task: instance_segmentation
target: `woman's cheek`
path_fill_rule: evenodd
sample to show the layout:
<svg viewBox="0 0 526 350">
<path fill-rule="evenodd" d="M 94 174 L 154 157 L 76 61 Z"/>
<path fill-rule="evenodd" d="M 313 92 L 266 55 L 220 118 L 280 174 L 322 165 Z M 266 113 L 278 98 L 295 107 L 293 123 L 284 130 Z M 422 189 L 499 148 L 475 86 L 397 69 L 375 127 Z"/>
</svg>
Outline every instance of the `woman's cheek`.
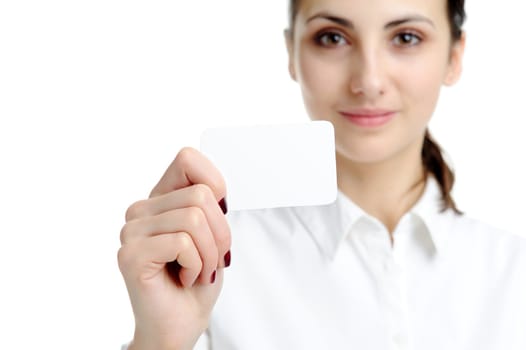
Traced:
<svg viewBox="0 0 526 350">
<path fill-rule="evenodd" d="M 307 105 L 316 104 L 316 109 L 327 108 L 334 104 L 342 93 L 341 89 L 343 88 L 345 75 L 339 67 L 332 62 L 327 62 L 315 57 L 305 57 L 301 63 L 300 68 L 300 77 L 299 81 Z"/>
<path fill-rule="evenodd" d="M 436 105 L 442 84 L 443 76 L 443 70 L 436 67 L 442 67 L 444 63 L 432 59 L 430 60 L 422 60 L 411 65 L 411 69 L 406 70 L 406 73 L 402 76 L 399 79 L 405 82 L 404 87 L 405 93 L 411 100 L 414 105 L 419 107 L 425 114 L 431 114 Z"/>
</svg>

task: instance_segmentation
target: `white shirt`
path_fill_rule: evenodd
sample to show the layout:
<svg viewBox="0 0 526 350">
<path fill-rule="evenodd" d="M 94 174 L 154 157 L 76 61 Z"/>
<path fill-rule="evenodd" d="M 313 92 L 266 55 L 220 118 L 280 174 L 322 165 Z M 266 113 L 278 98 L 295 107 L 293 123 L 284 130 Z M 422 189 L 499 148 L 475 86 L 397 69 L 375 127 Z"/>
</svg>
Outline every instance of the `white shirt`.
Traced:
<svg viewBox="0 0 526 350">
<path fill-rule="evenodd" d="M 411 211 L 403 217 L 394 232 L 394 247 L 386 229 L 378 220 L 366 214 L 340 192 L 335 203 L 324 206 L 287 208 L 228 213 L 233 237 L 231 266 L 225 272 L 224 286 L 213 312 L 207 333 L 203 335 L 195 349 L 230 350 L 285 350 L 334 349 L 384 350 L 404 349 L 423 350 L 526 350 L 526 238 L 500 231 L 465 216 L 459 216 L 450 211 L 440 213 L 440 194 L 436 181 L 430 178 L 423 196 Z"/>
</svg>

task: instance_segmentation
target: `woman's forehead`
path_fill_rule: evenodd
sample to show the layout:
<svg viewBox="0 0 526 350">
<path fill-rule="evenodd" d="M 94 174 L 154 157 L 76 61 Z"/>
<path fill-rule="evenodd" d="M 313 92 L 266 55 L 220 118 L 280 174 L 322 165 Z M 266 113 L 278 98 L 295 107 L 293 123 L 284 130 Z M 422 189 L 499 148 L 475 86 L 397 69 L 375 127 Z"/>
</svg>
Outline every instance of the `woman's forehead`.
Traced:
<svg viewBox="0 0 526 350">
<path fill-rule="evenodd" d="M 388 21 L 400 16 L 415 15 L 420 15 L 435 19 L 442 18 L 446 18 L 447 10 L 447 0 L 300 0 L 299 13 L 296 15 L 304 21 L 320 12 L 326 12 L 356 21 Z"/>
</svg>

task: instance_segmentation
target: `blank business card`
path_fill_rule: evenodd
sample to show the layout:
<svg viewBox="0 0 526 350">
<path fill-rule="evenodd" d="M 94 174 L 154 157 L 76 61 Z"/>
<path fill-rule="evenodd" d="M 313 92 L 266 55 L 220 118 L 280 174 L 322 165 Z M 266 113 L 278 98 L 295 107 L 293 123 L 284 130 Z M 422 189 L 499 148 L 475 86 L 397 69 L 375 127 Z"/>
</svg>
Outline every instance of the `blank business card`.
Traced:
<svg viewBox="0 0 526 350">
<path fill-rule="evenodd" d="M 336 200 L 337 190 L 334 132 L 332 123 L 324 121 L 312 121 L 298 124 L 218 128 L 208 129 L 201 136 L 201 152 L 211 160 L 224 176 L 227 187 L 227 199 L 229 210 L 240 210 L 329 204 Z"/>
</svg>

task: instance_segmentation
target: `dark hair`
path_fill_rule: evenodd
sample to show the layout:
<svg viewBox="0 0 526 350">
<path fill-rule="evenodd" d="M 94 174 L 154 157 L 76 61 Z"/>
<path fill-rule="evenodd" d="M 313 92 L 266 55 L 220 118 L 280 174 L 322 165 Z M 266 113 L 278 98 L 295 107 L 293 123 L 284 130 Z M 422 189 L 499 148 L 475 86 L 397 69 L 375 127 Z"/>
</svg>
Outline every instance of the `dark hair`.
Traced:
<svg viewBox="0 0 526 350">
<path fill-rule="evenodd" d="M 422 160 L 427 173 L 431 173 L 439 183 L 442 196 L 442 212 L 451 209 L 458 214 L 463 214 L 457 207 L 451 193 L 455 179 L 454 173 L 443 157 L 442 149 L 433 138 L 428 130 L 426 130 L 424 142 L 422 150 Z M 451 29 L 451 37 L 453 42 L 460 40 L 462 35 L 462 27 L 466 19 L 465 6 L 465 0 L 448 0 L 447 5 L 448 17 Z M 289 0 L 289 21 L 290 35 L 292 36 L 296 17 L 298 13 L 301 0 Z"/>
</svg>

